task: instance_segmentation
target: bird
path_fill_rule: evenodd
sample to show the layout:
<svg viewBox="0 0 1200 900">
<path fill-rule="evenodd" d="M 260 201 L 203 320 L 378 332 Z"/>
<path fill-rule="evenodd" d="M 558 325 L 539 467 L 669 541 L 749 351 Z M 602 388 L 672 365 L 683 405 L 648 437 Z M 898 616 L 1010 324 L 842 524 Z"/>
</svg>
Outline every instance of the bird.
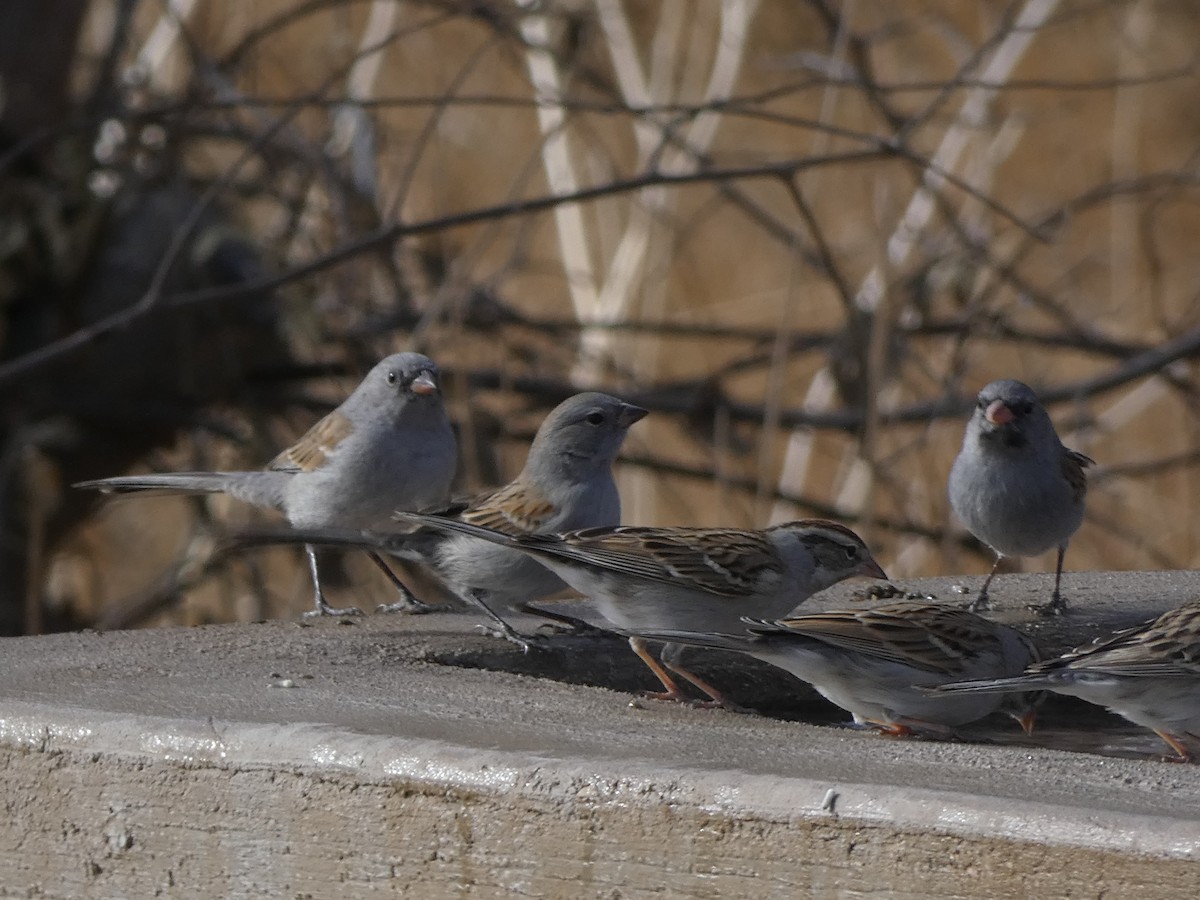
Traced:
<svg viewBox="0 0 1200 900">
<path fill-rule="evenodd" d="M 1006 704 L 999 696 L 993 703 L 953 702 L 920 689 L 966 678 L 1013 674 L 1039 658 L 1035 644 L 1020 631 L 991 621 L 960 607 L 919 601 L 902 601 L 865 609 L 845 609 L 802 615 L 777 621 L 744 617 L 742 633 L 666 631 L 645 634 L 654 639 L 744 653 L 780 668 L 814 687 L 822 696 L 853 715 L 854 721 L 900 737 L 922 731 L 944 731 L 977 720 L 1000 708 L 1014 717 L 1029 734 L 1042 696 L 1028 693 Z"/>
<path fill-rule="evenodd" d="M 591 599 L 613 629 L 628 636 L 631 648 L 661 682 L 664 691 L 650 696 L 675 702 L 687 699 L 670 673 L 678 675 L 709 696 L 711 705 L 728 705 L 718 690 L 681 665 L 682 646 L 666 646 L 658 662 L 647 650 L 642 633 L 667 629 L 718 631 L 738 628 L 743 614 L 783 615 L 816 592 L 854 575 L 887 578 L 860 537 L 842 524 L 816 519 L 794 521 L 759 530 L 724 528 L 628 526 L 596 527 L 573 531 L 512 534 L 475 522 L 417 512 L 398 513 L 396 518 L 446 533 L 489 542 L 509 552 L 517 551 L 535 559 L 569 586 Z"/>
<path fill-rule="evenodd" d="M 1021 674 L 1011 677 L 961 681 L 940 686 L 937 691 L 955 695 L 1035 690 L 1042 690 L 1074 697 L 1104 707 L 1138 725 L 1151 729 L 1175 752 L 1175 761 L 1191 761 L 1195 755 L 1185 742 L 1200 738 L 1200 598 L 1182 605 L 1136 627 L 1124 629 L 1074 649 L 1062 656 L 1032 665 Z"/>
<path fill-rule="evenodd" d="M 546 417 L 535 435 L 523 469 L 512 482 L 439 508 L 431 520 L 460 522 L 489 534 L 519 535 L 542 530 L 565 530 L 620 523 L 621 502 L 612 467 L 630 427 L 648 414 L 646 409 L 600 392 L 584 392 L 564 400 Z M 521 553 L 467 536 L 426 527 L 403 533 L 368 533 L 329 529 L 241 535 L 237 545 L 288 542 L 366 547 L 427 568 L 459 599 L 481 611 L 494 623 L 500 635 L 528 651 L 532 645 L 505 620 L 498 610 L 556 594 L 567 587 L 557 575 Z"/>
<path fill-rule="evenodd" d="M 1082 524 L 1087 486 L 1086 468 L 1095 462 L 1087 456 L 1063 446 L 1049 417 L 1033 390 L 1017 380 L 994 380 L 978 393 L 976 406 L 965 430 L 962 447 L 952 466 L 947 486 L 950 505 L 972 534 L 995 552 L 995 562 L 970 610 L 977 612 L 988 608 L 989 588 L 1002 558 L 1009 556 L 1034 556 L 1057 547 L 1057 560 L 1054 590 L 1049 604 L 1039 608 L 1045 614 L 1061 614 L 1067 607 L 1060 590 L 1064 556 L 1070 539 Z"/>
<path fill-rule="evenodd" d="M 117 477 L 79 482 L 74 487 L 113 493 L 155 491 L 180 494 L 225 493 L 258 507 L 279 510 L 294 528 L 344 527 L 357 529 L 388 526 L 397 508 L 423 508 L 447 502 L 457 467 L 457 441 L 444 405 L 437 366 L 429 357 L 413 351 L 390 355 L 375 365 L 348 398 L 259 471 L 165 473 Z M 315 547 L 305 546 L 314 589 L 314 609 L 305 616 L 362 614 L 356 607 L 334 608 L 327 603 L 322 586 Z M 375 550 L 368 551 L 373 562 L 383 570 L 410 605 L 416 601 Z"/>
</svg>

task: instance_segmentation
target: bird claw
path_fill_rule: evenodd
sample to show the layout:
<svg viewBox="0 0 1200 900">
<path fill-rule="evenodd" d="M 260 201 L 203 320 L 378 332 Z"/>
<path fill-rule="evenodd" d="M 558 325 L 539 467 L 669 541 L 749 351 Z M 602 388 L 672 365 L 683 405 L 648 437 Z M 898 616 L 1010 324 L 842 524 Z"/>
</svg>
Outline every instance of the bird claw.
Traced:
<svg viewBox="0 0 1200 900">
<path fill-rule="evenodd" d="M 649 700 L 676 703 L 694 709 L 722 709 L 730 712 L 742 714 L 755 714 L 753 710 L 741 706 L 725 699 L 718 700 L 714 699 L 706 700 L 690 697 L 681 691 L 640 691 L 628 704 L 631 708 L 642 709 L 648 709 L 644 701 Z"/>
<path fill-rule="evenodd" d="M 388 604 L 379 604 L 376 608 L 376 613 L 402 613 L 410 615 L 421 615 L 431 613 L 448 611 L 451 606 L 444 604 L 434 605 L 425 603 L 411 596 Z"/>
<path fill-rule="evenodd" d="M 640 691 L 637 696 L 643 699 L 677 703 L 688 705 L 698 702 L 681 691 L 647 691 Z"/>
<path fill-rule="evenodd" d="M 359 607 L 347 607 L 335 608 L 322 601 L 315 609 L 302 613 L 302 618 L 315 618 L 327 616 L 337 617 L 340 616 L 362 616 L 363 612 Z"/>
<path fill-rule="evenodd" d="M 1191 754 L 1186 755 L 1164 754 L 1162 755 L 1156 755 L 1153 757 L 1164 763 L 1185 764 L 1190 764 L 1196 760 Z"/>
<path fill-rule="evenodd" d="M 541 644 L 534 639 L 524 637 L 513 630 L 482 624 L 474 626 L 483 634 L 489 637 L 503 639 L 519 647 L 523 653 L 529 653 L 531 649 L 542 649 Z"/>
<path fill-rule="evenodd" d="M 964 605 L 964 609 L 973 613 L 977 613 L 985 611 L 989 611 L 993 608 L 988 594 L 981 594 L 972 601 Z"/>
<path fill-rule="evenodd" d="M 532 603 L 526 603 L 518 607 L 520 611 L 546 620 L 537 626 L 538 630 L 553 635 L 573 635 L 578 636 L 612 633 L 577 617 L 551 610 L 544 609 Z"/>
<path fill-rule="evenodd" d="M 719 699 L 704 700 L 696 699 L 688 701 L 688 705 L 697 709 L 718 709 L 727 711 L 733 713 L 745 715 L 757 715 L 756 711 L 740 705 L 723 697 Z"/>
<path fill-rule="evenodd" d="M 573 622 L 555 620 L 538 624 L 538 631 L 550 636 L 573 636 L 580 637 L 607 634 L 611 633 L 580 620 Z"/>
<path fill-rule="evenodd" d="M 1028 608 L 1043 617 L 1063 616 L 1067 610 L 1067 605 L 1061 598 L 1057 597 L 1047 604 L 1035 605 L 1030 605 Z"/>
</svg>

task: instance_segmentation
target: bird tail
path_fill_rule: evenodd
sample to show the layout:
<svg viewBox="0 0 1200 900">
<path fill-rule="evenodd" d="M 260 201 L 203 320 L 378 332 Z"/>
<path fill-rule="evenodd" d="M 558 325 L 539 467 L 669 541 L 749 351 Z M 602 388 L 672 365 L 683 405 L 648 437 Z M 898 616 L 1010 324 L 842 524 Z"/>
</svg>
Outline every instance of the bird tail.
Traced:
<svg viewBox="0 0 1200 900">
<path fill-rule="evenodd" d="M 280 471 L 245 471 L 241 472 L 187 472 L 126 476 L 79 482 L 73 485 L 78 488 L 93 488 L 105 493 L 126 493 L 152 491 L 164 494 L 199 494 L 224 493 L 248 503 L 267 508 L 282 509 L 291 473 Z"/>
<path fill-rule="evenodd" d="M 754 640 L 751 635 L 740 635 L 668 630 L 662 631 L 637 631 L 636 636 L 649 640 L 672 644 L 737 651 L 747 651 Z"/>
<path fill-rule="evenodd" d="M 460 534 L 473 537 L 503 546 L 510 546 L 516 542 L 513 537 L 493 529 L 463 521 L 459 518 L 427 513 L 402 511 L 396 511 L 392 516 L 394 521 L 416 525 L 446 534 Z"/>
<path fill-rule="evenodd" d="M 1047 676 L 1040 674 L 1028 674 L 1011 677 L 949 683 L 925 689 L 929 692 L 962 694 L 975 693 L 1000 693 L 1019 692 L 1043 689 L 1048 685 Z"/>
<path fill-rule="evenodd" d="M 185 472 L 116 477 L 77 482 L 72 487 L 84 489 L 95 489 L 105 493 L 127 493 L 151 490 L 177 494 L 217 493 L 226 491 L 234 480 L 231 476 L 257 473 Z"/>
</svg>

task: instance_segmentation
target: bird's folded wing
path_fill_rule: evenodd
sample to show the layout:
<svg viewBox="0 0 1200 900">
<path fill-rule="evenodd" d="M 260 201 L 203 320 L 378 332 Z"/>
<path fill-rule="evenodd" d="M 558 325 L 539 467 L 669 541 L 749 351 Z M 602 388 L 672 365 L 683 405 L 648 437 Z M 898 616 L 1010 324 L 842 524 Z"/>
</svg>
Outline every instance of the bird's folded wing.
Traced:
<svg viewBox="0 0 1200 900">
<path fill-rule="evenodd" d="M 266 468 L 274 471 L 311 472 L 321 467 L 341 442 L 345 440 L 353 430 L 353 424 L 344 414 L 335 410 L 317 422 L 293 444 L 284 450 L 269 463 Z"/>
<path fill-rule="evenodd" d="M 513 482 L 501 488 L 477 495 L 469 500 L 465 506 L 460 506 L 456 514 L 462 521 L 489 528 L 511 536 L 541 531 L 557 511 L 557 507 L 539 492 L 519 482 Z"/>
<path fill-rule="evenodd" d="M 847 610 L 805 615 L 776 623 L 779 630 L 816 639 L 833 646 L 857 652 L 875 658 L 949 675 L 961 675 L 965 663 L 986 652 L 999 652 L 999 642 L 996 635 L 976 616 L 963 610 L 929 604 L 907 604 L 864 610 Z M 757 633 L 779 633 L 755 627 Z"/>
<path fill-rule="evenodd" d="M 1170 611 L 1152 622 L 1119 632 L 1073 651 L 1062 658 L 1046 665 L 1067 664 L 1074 669 L 1132 677 L 1200 677 L 1200 600 Z"/>
<path fill-rule="evenodd" d="M 548 536 L 534 536 L 521 540 L 523 544 L 564 559 L 618 573 L 730 598 L 754 596 L 778 583 L 782 576 L 782 564 L 770 540 L 761 533 L 729 529 L 681 529 L 622 526 L 572 532 L 554 541 Z"/>
<path fill-rule="evenodd" d="M 1095 464 L 1091 458 L 1077 451 L 1064 448 L 1061 458 L 1061 467 L 1062 475 L 1072 489 L 1076 502 L 1081 501 L 1085 496 L 1087 489 L 1087 478 L 1085 469 Z"/>
</svg>

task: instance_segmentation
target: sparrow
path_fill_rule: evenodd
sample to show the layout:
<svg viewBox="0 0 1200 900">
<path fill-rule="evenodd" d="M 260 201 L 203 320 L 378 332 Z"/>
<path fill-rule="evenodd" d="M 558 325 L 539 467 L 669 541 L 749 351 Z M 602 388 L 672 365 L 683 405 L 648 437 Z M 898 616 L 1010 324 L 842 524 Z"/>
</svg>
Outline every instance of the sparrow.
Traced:
<svg viewBox="0 0 1200 900">
<path fill-rule="evenodd" d="M 977 611 L 988 608 L 988 589 L 1004 556 L 1034 556 L 1056 547 L 1057 560 L 1054 590 L 1049 604 L 1040 610 L 1047 614 L 1060 614 L 1067 608 L 1059 589 L 1067 544 L 1082 522 L 1087 484 L 1085 469 L 1095 461 L 1063 446 L 1049 417 L 1033 391 L 1021 382 L 1001 379 L 984 386 L 965 431 L 962 447 L 952 466 L 948 486 L 949 503 L 970 532 L 994 551 L 997 558 L 970 610 Z"/>
<path fill-rule="evenodd" d="M 422 508 L 447 502 L 457 465 L 457 442 L 443 403 L 437 366 L 425 355 L 409 352 L 387 356 L 372 369 L 348 398 L 260 471 L 166 473 L 117 477 L 76 483 L 75 487 L 118 493 L 152 490 L 176 494 L 225 493 L 258 507 L 279 510 L 294 528 L 340 527 L 358 529 L 388 526 L 395 509 Z M 305 546 L 314 588 L 314 609 L 305 615 L 362 614 L 356 607 L 333 608 L 325 600 L 314 546 Z M 411 604 L 415 600 L 376 551 L 369 554 Z"/>
<path fill-rule="evenodd" d="M 772 621 L 744 617 L 742 633 L 663 631 L 643 634 L 653 639 L 744 653 L 783 669 L 812 686 L 829 701 L 850 712 L 858 725 L 870 725 L 896 737 L 929 730 L 943 731 L 977 720 L 1000 708 L 1014 717 L 1028 734 L 1032 728 L 1040 694 L 1024 694 L 1012 703 L 944 702 L 949 699 L 920 689 L 968 678 L 1005 675 L 1019 672 L 1039 655 L 1033 642 L 1022 633 L 961 608 L 923 602 L 904 601 L 865 609 L 834 610 Z"/>
<path fill-rule="evenodd" d="M 887 578 L 860 537 L 843 525 L 823 520 L 794 521 L 758 531 L 724 528 L 613 526 L 554 533 L 509 533 L 475 522 L 421 513 L 403 512 L 396 519 L 526 555 L 574 589 L 590 598 L 613 629 L 628 636 L 631 648 L 658 678 L 664 690 L 656 698 L 677 701 L 687 700 L 670 673 L 680 676 L 706 694 L 715 705 L 726 705 L 719 691 L 680 664 L 681 646 L 665 646 L 659 663 L 647 650 L 643 634 L 665 630 L 710 631 L 738 630 L 743 615 L 781 616 L 818 591 L 854 575 Z"/>
<path fill-rule="evenodd" d="M 1154 731 L 1176 754 L 1176 761 L 1190 761 L 1195 755 L 1184 742 L 1200 738 L 1200 600 L 1193 600 L 1141 625 L 1116 632 L 1050 660 L 1033 665 L 1015 677 L 963 680 L 941 686 L 938 691 L 953 695 L 1042 690 L 1075 697 L 1106 708 L 1132 722 Z"/>
<path fill-rule="evenodd" d="M 588 392 L 575 395 L 557 406 L 539 426 L 522 471 L 507 485 L 475 495 L 437 510 L 431 520 L 455 522 L 487 534 L 515 536 L 543 530 L 564 530 L 619 523 L 622 507 L 612 468 L 630 427 L 647 415 L 647 410 L 603 393 Z M 261 543 L 300 542 L 312 544 L 367 547 L 428 568 L 458 598 L 486 614 L 503 636 L 527 651 L 531 644 L 504 619 L 499 610 L 556 594 L 567 587 L 557 575 L 522 553 L 467 534 L 447 533 L 444 529 L 422 528 L 399 534 L 393 528 L 386 532 L 349 532 L 344 529 L 298 529 L 289 533 L 246 533 L 237 540 L 239 546 Z"/>
</svg>

